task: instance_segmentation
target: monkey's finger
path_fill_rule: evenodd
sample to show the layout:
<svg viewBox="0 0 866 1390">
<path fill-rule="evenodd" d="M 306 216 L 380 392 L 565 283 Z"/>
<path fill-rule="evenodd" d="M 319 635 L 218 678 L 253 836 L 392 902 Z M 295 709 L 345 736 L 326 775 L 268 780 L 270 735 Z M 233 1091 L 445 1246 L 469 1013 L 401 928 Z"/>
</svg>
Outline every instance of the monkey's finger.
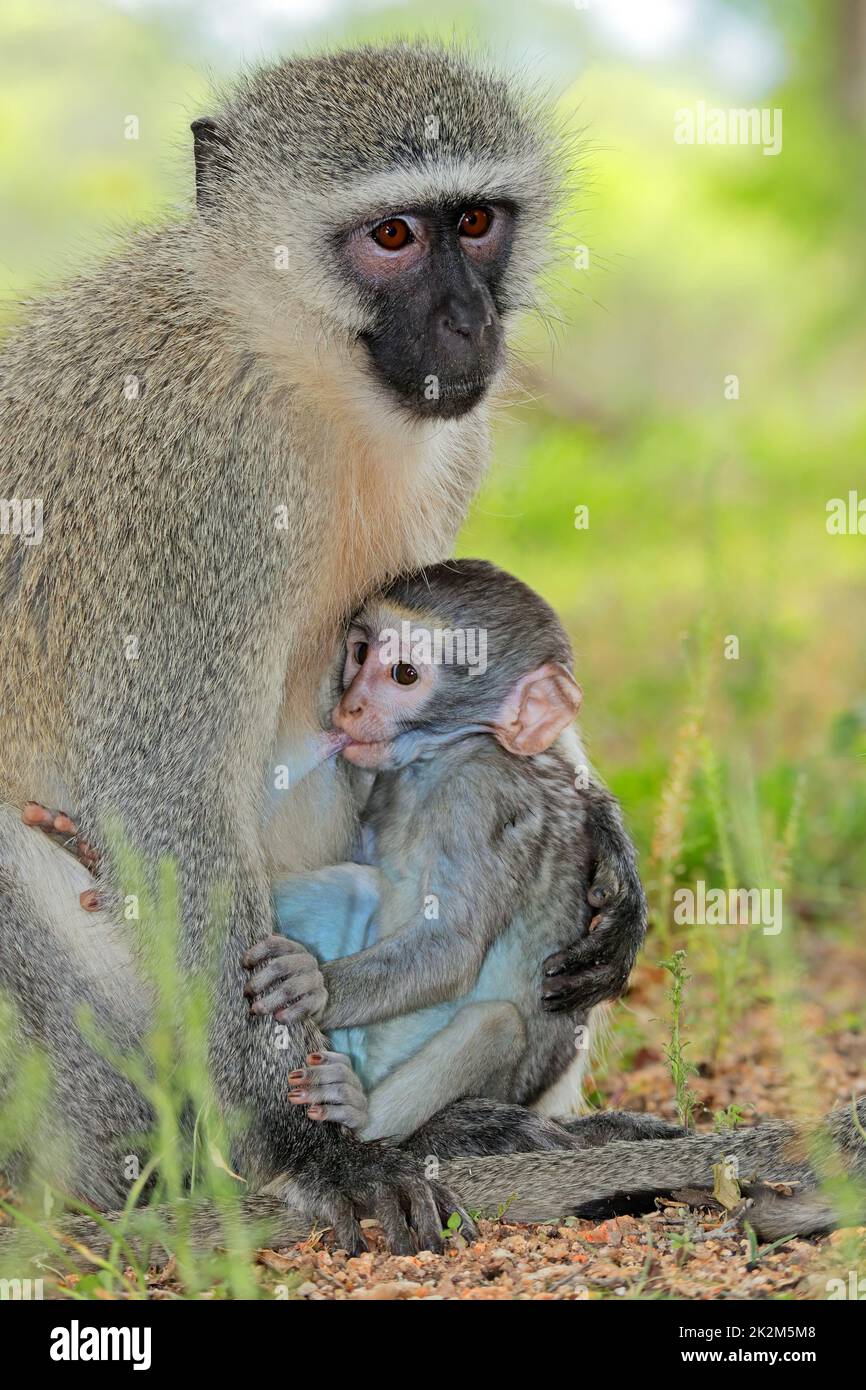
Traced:
<svg viewBox="0 0 866 1390">
<path fill-rule="evenodd" d="M 341 1065 L 350 1075 L 356 1077 L 351 1060 L 348 1055 L 332 1051 L 320 1051 L 320 1052 L 308 1054 L 306 1060 L 310 1064 L 318 1067 L 330 1065 Z"/>
<path fill-rule="evenodd" d="M 278 1008 L 273 1011 L 275 1021 L 288 1026 L 294 1023 L 303 1021 L 309 1018 L 319 1018 L 323 1013 L 327 1003 L 327 993 L 323 990 L 316 992 Z"/>
<path fill-rule="evenodd" d="M 291 978 L 275 986 L 253 1001 L 250 1011 L 255 1014 L 273 1014 L 297 1007 L 305 1008 L 307 1017 L 314 1012 L 325 1008 L 327 996 L 320 979 L 312 975 Z"/>
<path fill-rule="evenodd" d="M 351 1257 L 367 1252 L 368 1246 L 350 1200 L 341 1198 L 329 1203 L 334 1245 L 339 1249 L 344 1249 Z"/>
<path fill-rule="evenodd" d="M 617 998 L 624 991 L 628 978 L 628 970 L 616 970 L 606 967 L 595 971 L 585 971 L 576 976 L 560 976 L 554 981 L 546 981 L 542 987 L 542 1007 L 548 1012 L 560 1012 L 572 1010 L 576 1007 L 590 1008 L 603 1001 Z"/>
<path fill-rule="evenodd" d="M 548 957 L 545 961 L 543 967 L 544 973 L 546 977 L 552 977 L 570 972 L 570 968 L 573 951 L 569 950 L 556 953 Z"/>
<path fill-rule="evenodd" d="M 291 1083 L 289 1090 L 289 1099 L 294 1104 L 315 1104 L 328 1102 L 338 1104 L 353 1103 L 357 1094 L 352 1088 L 348 1088 L 337 1082 L 317 1087 L 301 1083 Z"/>
<path fill-rule="evenodd" d="M 564 974 L 575 975 L 579 972 L 611 959 L 619 949 L 620 944 L 616 933 L 607 932 L 608 920 L 602 915 L 599 923 L 590 935 L 577 942 L 567 950 L 548 957 L 544 963 L 543 970 L 546 978 L 556 977 Z"/>
<path fill-rule="evenodd" d="M 368 1205 L 372 1216 L 381 1225 L 391 1252 L 396 1255 L 410 1255 L 414 1253 L 415 1247 L 409 1226 L 396 1193 L 389 1187 L 377 1184 L 373 1189 L 371 1200 Z"/>
<path fill-rule="evenodd" d="M 444 1247 L 443 1220 L 434 1197 L 432 1184 L 419 1180 L 407 1183 L 406 1194 L 408 1198 L 412 1226 L 416 1233 L 420 1249 L 428 1249 L 440 1254 Z"/>
<path fill-rule="evenodd" d="M 460 1216 L 460 1233 L 468 1240 L 475 1240 L 479 1238 L 477 1225 L 469 1213 L 457 1200 L 455 1195 L 438 1183 L 434 1182 L 431 1185 L 438 1208 L 442 1227 L 447 1228 L 448 1221 L 455 1212 Z"/>
<path fill-rule="evenodd" d="M 99 863 L 99 855 L 97 850 L 86 840 L 79 836 L 76 842 L 76 850 L 77 856 L 82 865 L 92 873 L 95 871 Z"/>
<path fill-rule="evenodd" d="M 589 962 L 579 960 L 571 962 L 567 971 L 547 978 L 542 982 L 542 996 L 551 997 L 562 991 L 579 986 L 583 989 L 589 990 L 597 983 L 611 980 L 617 971 L 612 963 L 607 961 Z"/>
<path fill-rule="evenodd" d="M 305 948 L 298 943 L 277 934 L 272 934 L 255 944 L 242 955 L 241 962 L 245 968 L 251 969 L 263 961 L 273 956 L 293 954 L 300 952 L 308 953 Z"/>
<path fill-rule="evenodd" d="M 312 1120 L 329 1120 L 336 1125 L 345 1125 L 350 1129 L 362 1130 L 368 1119 L 367 1098 L 352 1091 L 344 1091 L 338 1086 L 329 1087 L 321 1094 L 316 1091 L 289 1091 L 289 1105 L 307 1105 L 307 1115 Z"/>
<path fill-rule="evenodd" d="M 22 809 L 21 821 L 30 828 L 38 828 L 50 836 L 57 836 L 66 848 L 71 838 L 77 833 L 77 825 L 64 811 L 53 811 L 40 803 L 27 802 Z"/>
<path fill-rule="evenodd" d="M 321 987 L 323 987 L 323 980 L 317 964 L 313 957 L 305 953 L 301 955 L 282 956 L 269 961 L 251 972 L 244 988 L 244 994 L 248 997 L 262 993 L 275 982 L 297 980 L 318 977 Z M 300 987 L 295 990 L 294 998 L 302 992 Z"/>
<path fill-rule="evenodd" d="M 599 908 L 604 907 L 616 898 L 620 892 L 622 886 L 620 880 L 609 866 L 603 865 L 598 871 L 587 895 L 588 900 L 593 907 Z"/>
<path fill-rule="evenodd" d="M 355 1073 L 343 1063 L 328 1063 L 301 1069 L 297 1069 L 289 1074 L 290 1084 L 307 1088 L 318 1086 L 338 1085 L 356 1090 L 363 1094 L 363 1088 Z"/>
<path fill-rule="evenodd" d="M 330 1122 L 340 1124 L 352 1129 L 362 1129 L 367 1119 L 367 1108 L 361 1109 L 351 1105 L 323 1104 L 317 1101 L 315 1105 L 308 1106 L 307 1117 L 316 1122 Z"/>
</svg>

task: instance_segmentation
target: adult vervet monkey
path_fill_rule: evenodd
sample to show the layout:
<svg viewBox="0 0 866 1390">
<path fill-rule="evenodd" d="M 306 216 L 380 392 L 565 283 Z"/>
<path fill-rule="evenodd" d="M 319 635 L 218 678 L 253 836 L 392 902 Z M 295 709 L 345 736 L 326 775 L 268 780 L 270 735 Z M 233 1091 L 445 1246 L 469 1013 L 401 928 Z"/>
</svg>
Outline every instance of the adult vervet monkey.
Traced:
<svg viewBox="0 0 866 1390">
<path fill-rule="evenodd" d="M 37 1153 L 63 1125 L 68 1143 L 52 1157 L 51 1181 L 100 1206 L 123 1201 L 129 1136 L 152 1124 L 146 1101 L 85 1042 L 75 1018 L 83 1001 L 115 1043 L 134 1047 L 152 1014 L 142 964 L 153 950 L 153 924 L 69 909 L 85 871 L 19 822 L 24 799 L 75 807 L 87 840 L 104 847 L 113 818 L 149 863 L 170 854 L 180 869 L 183 967 L 216 966 L 211 1059 L 221 1103 L 248 1107 L 250 1119 L 233 1162 L 254 1185 L 285 1176 L 278 1190 L 352 1249 L 361 1245 L 356 1208 L 378 1214 L 398 1250 L 417 1240 L 436 1246 L 451 1195 L 419 1178 L 417 1163 L 395 1150 L 369 1149 L 337 1127 L 311 1125 L 287 1103 L 287 1073 L 323 1042 L 312 1023 L 293 1029 L 288 1049 L 275 1048 L 272 1022 L 248 1018 L 239 957 L 272 926 L 262 786 L 277 749 L 301 752 L 314 725 L 319 677 L 339 623 L 387 576 L 446 556 L 488 460 L 488 400 L 504 376 L 506 328 L 531 299 L 558 186 L 557 157 L 546 112 L 506 80 L 453 51 L 404 43 L 287 61 L 242 78 L 213 118 L 194 122 L 198 209 L 193 216 L 139 235 L 100 269 L 35 307 L 0 359 L 0 496 L 39 504 L 43 535 L 4 534 L 0 571 L 2 734 L 0 757 L 0 980 L 15 996 L 22 1030 L 42 1041 L 54 1069 L 54 1105 L 34 1146 Z M 343 857 L 351 828 L 334 769 L 325 771 L 296 821 L 292 868 L 311 868 Z M 218 942 L 206 931 L 214 885 L 228 889 L 228 926 Z M 124 892 L 109 854 L 102 869 L 104 899 Z"/>
</svg>

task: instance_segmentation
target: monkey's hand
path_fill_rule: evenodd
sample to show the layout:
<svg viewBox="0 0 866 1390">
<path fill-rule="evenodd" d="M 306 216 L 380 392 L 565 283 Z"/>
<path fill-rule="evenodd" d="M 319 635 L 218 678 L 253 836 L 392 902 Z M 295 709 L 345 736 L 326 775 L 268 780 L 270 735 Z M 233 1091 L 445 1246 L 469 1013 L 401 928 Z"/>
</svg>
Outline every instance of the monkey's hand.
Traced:
<svg viewBox="0 0 866 1390">
<path fill-rule="evenodd" d="M 338 1123 L 355 1130 L 363 1129 L 368 1117 L 367 1097 L 347 1055 L 334 1052 L 310 1053 L 306 1058 L 307 1067 L 289 1073 L 289 1099 L 293 1105 L 308 1105 L 307 1115 L 311 1120 Z"/>
<path fill-rule="evenodd" d="M 354 1256 L 368 1249 L 358 1219 L 364 1215 L 379 1221 L 393 1254 L 411 1254 L 420 1248 L 440 1252 L 444 1249 L 445 1229 L 454 1211 L 461 1217 L 460 1230 L 469 1240 L 478 1238 L 474 1222 L 447 1187 L 424 1176 L 424 1160 L 380 1142 L 361 1143 L 344 1133 L 346 1144 L 325 1163 L 317 1150 L 302 1167 L 269 1183 L 263 1191 L 299 1208 L 319 1227 L 332 1227 L 335 1245 Z"/>
<path fill-rule="evenodd" d="M 99 858 L 97 851 L 84 837 L 79 834 L 77 825 L 65 811 L 52 811 L 40 803 L 29 801 L 23 806 L 21 818 L 25 825 L 34 828 L 38 828 L 54 838 L 59 839 L 63 846 L 73 852 L 85 868 L 94 874 L 98 866 Z"/>
<path fill-rule="evenodd" d="M 587 896 L 591 906 L 598 911 L 585 936 L 566 950 L 548 957 L 543 966 L 542 1005 L 550 1013 L 590 1008 L 603 1001 L 617 998 L 624 992 L 635 958 L 646 932 L 646 902 L 642 886 L 631 856 L 616 855 L 613 859 L 600 862 Z"/>
<path fill-rule="evenodd" d="M 278 935 L 271 935 L 250 948 L 241 958 L 242 965 L 250 974 L 243 994 L 251 1000 L 250 1010 L 253 1015 L 272 1014 L 278 1023 L 291 1024 L 322 1016 L 328 999 L 325 983 L 316 958 L 300 944 Z"/>
<path fill-rule="evenodd" d="M 91 874 L 96 875 L 99 864 L 99 855 L 91 843 L 78 833 L 78 826 L 65 811 L 52 811 L 40 803 L 29 801 L 22 808 L 22 821 L 26 826 L 37 828 L 60 843 L 64 849 L 73 852 L 80 862 Z M 102 903 L 98 893 L 92 888 L 79 893 L 79 902 L 84 911 L 95 912 L 101 909 Z"/>
</svg>

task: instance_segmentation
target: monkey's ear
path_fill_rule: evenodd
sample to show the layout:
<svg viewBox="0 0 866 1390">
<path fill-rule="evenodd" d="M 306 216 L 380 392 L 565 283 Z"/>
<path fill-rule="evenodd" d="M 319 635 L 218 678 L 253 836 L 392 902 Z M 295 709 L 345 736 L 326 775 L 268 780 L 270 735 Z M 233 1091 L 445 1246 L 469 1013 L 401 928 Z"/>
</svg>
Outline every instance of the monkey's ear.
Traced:
<svg viewBox="0 0 866 1390">
<path fill-rule="evenodd" d="M 220 169 L 226 165 L 225 152 L 229 147 L 229 140 L 219 129 L 214 118 L 204 117 L 192 122 L 190 128 L 193 132 L 197 206 L 201 208 L 214 201 L 213 197 L 214 185 Z"/>
<path fill-rule="evenodd" d="M 517 681 L 500 710 L 494 729 L 494 735 L 503 747 L 517 756 L 529 756 L 546 750 L 575 718 L 582 702 L 582 690 L 565 666 L 552 661 L 528 673 Z"/>
</svg>

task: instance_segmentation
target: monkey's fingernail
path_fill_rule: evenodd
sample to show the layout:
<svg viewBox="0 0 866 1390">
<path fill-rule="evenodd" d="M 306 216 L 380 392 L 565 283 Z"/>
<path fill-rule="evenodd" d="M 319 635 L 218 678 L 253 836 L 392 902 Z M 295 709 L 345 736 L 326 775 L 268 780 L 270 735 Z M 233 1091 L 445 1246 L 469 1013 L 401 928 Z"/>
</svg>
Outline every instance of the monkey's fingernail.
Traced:
<svg viewBox="0 0 866 1390">
<path fill-rule="evenodd" d="M 321 1106 L 310 1106 L 307 1112 L 309 1118 L 316 1120 L 324 1118 L 324 1112 Z"/>
<path fill-rule="evenodd" d="M 303 1070 L 296 1070 L 289 1073 L 289 1081 L 303 1081 L 305 1078 L 305 1074 Z"/>
<path fill-rule="evenodd" d="M 92 890 L 86 890 L 79 895 L 79 901 L 82 908 L 87 911 L 97 911 L 100 907 L 100 901 L 97 893 Z"/>
<path fill-rule="evenodd" d="M 54 819 L 54 827 L 55 831 L 65 834 L 74 834 L 78 830 L 75 824 L 66 813 L 59 812 Z"/>
<path fill-rule="evenodd" d="M 308 1102 L 310 1098 L 307 1091 L 289 1091 L 289 1099 L 291 1104 L 300 1104 Z"/>
<path fill-rule="evenodd" d="M 554 984 L 549 984 L 545 983 L 543 986 L 543 995 L 547 998 L 555 998 L 559 996 L 565 991 L 561 981 Z"/>
<path fill-rule="evenodd" d="M 306 1061 L 312 1065 L 318 1065 L 324 1061 L 323 1055 L 318 1053 L 308 1054 Z"/>
<path fill-rule="evenodd" d="M 31 827 L 50 827 L 54 821 L 50 812 L 38 802 L 27 802 L 22 809 L 21 819 L 24 824 Z"/>
<path fill-rule="evenodd" d="M 589 924 L 588 930 L 591 932 L 596 929 L 596 928 L 602 919 L 602 914 L 596 914 L 591 920 Z"/>
</svg>

